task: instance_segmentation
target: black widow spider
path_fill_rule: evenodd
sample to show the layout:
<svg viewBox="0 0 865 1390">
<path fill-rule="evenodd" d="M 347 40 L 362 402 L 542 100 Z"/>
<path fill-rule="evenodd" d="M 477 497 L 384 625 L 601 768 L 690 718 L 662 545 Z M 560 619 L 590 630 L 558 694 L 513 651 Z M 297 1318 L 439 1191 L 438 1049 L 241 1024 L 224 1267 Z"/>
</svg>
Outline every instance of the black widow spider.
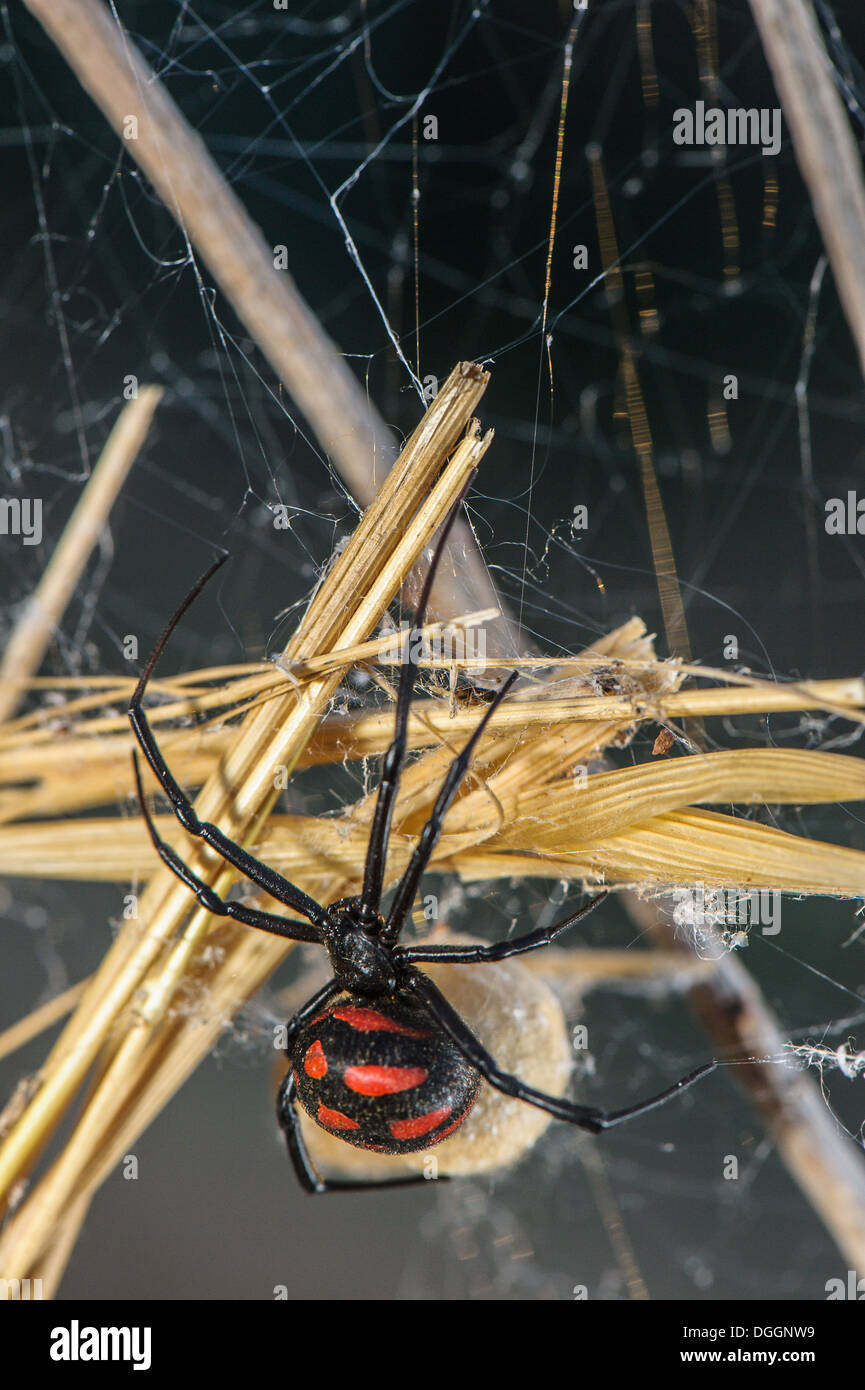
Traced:
<svg viewBox="0 0 865 1390">
<path fill-rule="evenodd" d="M 298 1179 L 308 1193 L 398 1186 L 427 1180 L 422 1176 L 367 1182 L 324 1180 L 306 1153 L 296 1108 L 298 1102 L 323 1129 L 359 1147 L 390 1155 L 428 1149 L 457 1129 L 471 1108 L 482 1078 L 493 1087 L 594 1134 L 659 1106 L 714 1068 L 715 1061 L 700 1067 L 650 1099 L 611 1113 L 539 1091 L 502 1070 L 419 964 L 429 962 L 465 964 L 496 962 L 545 946 L 600 904 L 603 894 L 553 926 L 489 945 L 436 944 L 403 947 L 398 943 L 447 813 L 489 720 L 518 677 L 516 670 L 504 682 L 462 751 L 454 758 L 385 917 L 380 909 L 393 807 L 406 754 L 408 717 L 418 666 L 419 643 L 432 581 L 464 492 L 442 529 L 403 650 L 393 740 L 385 756 L 360 893 L 325 907 L 224 835 L 215 824 L 201 821 L 162 757 L 142 705 L 145 688 L 169 637 L 193 601 L 228 556 L 216 560 L 182 601 L 150 655 L 127 710 L 136 739 L 181 824 L 268 895 L 308 920 L 297 921 L 217 896 L 158 835 L 144 797 L 137 754 L 133 758 L 138 797 L 152 843 L 162 860 L 207 910 L 293 941 L 322 944 L 328 953 L 334 977 L 297 1012 L 289 1024 L 285 1051 L 290 1064 L 279 1091 L 278 1117 Z"/>
</svg>

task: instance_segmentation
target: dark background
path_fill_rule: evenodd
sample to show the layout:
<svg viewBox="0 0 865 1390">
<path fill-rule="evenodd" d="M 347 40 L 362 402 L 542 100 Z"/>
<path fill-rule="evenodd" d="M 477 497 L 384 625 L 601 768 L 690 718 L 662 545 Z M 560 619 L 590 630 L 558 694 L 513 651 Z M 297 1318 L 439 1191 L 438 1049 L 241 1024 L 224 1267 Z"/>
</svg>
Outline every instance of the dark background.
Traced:
<svg viewBox="0 0 865 1390">
<path fill-rule="evenodd" d="M 404 353 L 415 366 L 411 121 L 393 130 L 428 83 L 421 114 L 438 117 L 439 140 L 419 142 L 421 375 L 444 377 L 459 357 L 484 361 L 494 373 L 480 412 L 496 432 L 471 508 L 490 566 L 541 646 L 571 651 L 635 611 L 661 630 L 638 468 L 614 409 L 619 355 L 603 285 L 582 294 L 601 269 L 585 147 L 601 145 L 633 326 L 639 319 L 633 268 L 651 265 L 660 332 L 634 340 L 695 656 L 720 666 L 725 636 L 737 635 L 741 661 L 761 672 L 822 677 L 862 672 L 863 538 L 825 535 L 823 501 L 862 484 L 862 378 L 829 270 L 822 285 L 807 403 L 815 485 L 804 488 L 794 385 L 799 376 L 811 278 L 822 248 L 786 131 L 778 159 L 731 148 L 725 166 L 672 145 L 672 111 L 703 96 L 685 7 L 661 0 L 650 7 L 661 101 L 648 113 L 641 94 L 633 3 L 592 3 L 575 48 L 548 315 L 554 389 L 540 335 L 563 51 L 572 9 L 554 4 L 450 4 L 370 4 L 367 58 L 359 5 L 225 6 L 206 1 L 193 13 L 174 4 L 118 4 L 119 15 L 272 243 L 284 243 L 299 287 L 397 432 L 412 428 L 421 406 L 350 255 L 327 197 L 364 164 L 339 206 Z M 182 591 L 220 544 L 234 551 L 230 572 L 188 618 L 173 660 L 186 668 L 276 651 L 326 559 L 356 514 L 331 468 L 295 429 L 290 402 L 203 272 L 203 290 L 177 230 L 41 31 L 20 8 L 4 14 L 0 289 L 1 495 L 43 496 L 47 534 L 41 550 L 0 539 L 0 625 L 34 585 L 117 415 L 124 374 L 167 386 L 153 433 L 113 514 L 111 541 L 93 563 L 44 672 L 122 671 L 121 638 L 134 631 L 146 651 Z M 579 1282 L 598 1298 L 623 1291 L 576 1135 L 557 1128 L 515 1173 L 436 1191 L 310 1202 L 294 1187 L 273 1128 L 264 1032 L 254 1011 L 139 1141 L 140 1181 L 113 1176 L 96 1199 L 61 1292 L 68 1297 L 269 1297 L 275 1283 L 301 1298 L 566 1298 Z M 660 1298 L 818 1298 L 843 1262 L 727 1078 L 714 1077 L 690 1097 L 604 1142 L 605 1165 L 650 1292 Z M 746 959 L 792 1037 L 838 1043 L 861 1027 L 863 968 L 853 903 L 785 901 L 781 938 L 753 938 Z M 7 881 L 0 1023 L 8 1023 L 98 963 L 126 888 Z M 593 1036 L 606 1039 L 585 1095 L 613 1106 L 650 1092 L 706 1054 L 680 1000 L 625 1000 L 605 991 L 592 1001 Z M 717 5 L 721 105 L 772 107 L 777 103 L 747 3 Z M 782 742 L 825 748 L 842 730 L 824 719 L 712 722 L 714 746 Z M 840 26 L 832 54 L 862 140 L 862 30 L 842 3 L 819 11 Z M 759 812 L 785 828 L 861 848 L 860 810 L 841 807 Z M 727 372 L 739 377 L 728 452 L 712 448 L 706 410 Z M 728 178 L 740 233 L 738 276 L 725 275 L 717 185 Z M 331 810 L 357 787 L 310 777 L 292 789 L 292 805 Z M 511 918 L 514 888 L 486 887 L 470 918 L 493 933 Z M 592 917 L 585 940 L 626 946 L 635 934 L 617 903 Z M 862 1119 L 861 1088 L 830 1075 L 833 1104 L 854 1133 Z M 4 1092 L 43 1055 L 44 1039 L 2 1065 Z M 516 889 L 520 914 L 531 921 L 554 886 Z M 762 226 L 765 181 L 779 182 L 777 226 Z M 742 1155 L 743 1180 L 720 1181 L 724 1154 Z M 577 503 L 589 506 L 590 530 L 573 534 L 568 521 Z M 292 508 L 291 532 L 273 531 L 270 507 Z M 588 246 L 590 272 L 572 269 L 573 246 Z M 622 756 L 648 758 L 648 735 Z M 809 507 L 818 543 L 808 555 Z"/>
</svg>

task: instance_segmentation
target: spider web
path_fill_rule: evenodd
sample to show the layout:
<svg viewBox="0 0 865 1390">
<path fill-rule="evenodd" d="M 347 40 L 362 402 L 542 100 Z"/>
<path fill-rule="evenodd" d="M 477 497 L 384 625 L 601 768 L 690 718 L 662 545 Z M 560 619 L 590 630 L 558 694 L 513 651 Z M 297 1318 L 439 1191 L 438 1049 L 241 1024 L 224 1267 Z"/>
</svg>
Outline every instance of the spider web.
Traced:
<svg viewBox="0 0 865 1390">
<path fill-rule="evenodd" d="M 420 412 L 419 387 L 469 357 L 494 370 L 480 413 L 497 434 L 471 500 L 471 517 L 497 585 L 543 651 L 572 653 L 634 612 L 662 632 L 642 491 L 622 405 L 620 359 L 599 252 L 588 150 L 600 150 L 661 483 L 695 658 L 717 667 L 732 635 L 740 664 L 772 676 L 858 675 L 865 554 L 860 535 L 826 535 L 823 503 L 861 485 L 862 379 L 786 130 L 778 154 L 675 146 L 671 113 L 698 100 L 698 16 L 717 27 L 717 104 L 771 109 L 778 105 L 747 4 L 589 3 L 574 42 L 559 184 L 553 197 L 564 66 L 576 13 L 567 3 L 423 3 L 191 5 L 168 2 L 113 7 L 270 242 L 282 245 L 299 288 L 395 430 L 410 431 Z M 182 670 L 275 653 L 359 509 L 162 206 L 34 20 L 4 7 L 3 408 L 0 420 L 0 496 L 43 499 L 43 539 L 30 547 L 0 536 L 1 626 L 9 629 L 44 567 L 118 413 L 127 372 L 167 389 L 156 423 L 43 669 L 61 676 L 124 669 L 123 637 L 134 632 L 146 651 L 182 592 L 220 544 L 234 553 L 213 605 L 191 613 L 173 649 Z M 723 1077 L 617 1136 L 590 1159 L 583 1138 L 557 1126 L 516 1172 L 429 1192 L 309 1203 L 275 1159 L 269 1095 L 254 1013 L 141 1140 L 139 1182 L 113 1177 L 99 1196 L 63 1287 L 67 1296 L 264 1297 L 283 1284 L 291 1297 L 453 1299 L 625 1297 L 630 1259 L 653 1298 L 818 1298 L 844 1263 L 745 1102 Z M 780 935 L 748 934 L 747 963 L 804 1059 L 821 1067 L 828 1102 L 854 1135 L 862 1124 L 863 966 L 855 903 L 785 900 Z M 12 1019 L 96 966 L 126 889 L 7 880 L 1 1018 Z M 675 991 L 627 994 L 611 986 L 591 995 L 592 1067 L 579 1080 L 587 1102 L 615 1106 L 652 1092 L 706 1057 L 706 1046 Z M 563 889 L 540 881 L 446 890 L 451 926 L 482 923 L 490 939 L 553 916 Z M 779 744 L 857 752 L 846 724 L 811 715 L 713 721 L 710 747 Z M 865 85 L 850 5 L 818 4 L 819 19 L 857 140 L 863 139 Z M 861 848 L 861 806 L 754 812 L 792 831 Z M 292 787 L 292 805 L 324 813 L 360 792 L 359 770 Z M 590 918 L 579 944 L 628 947 L 635 927 L 615 903 Z M 44 1054 L 42 1039 L 3 1064 L 4 1092 Z M 740 1180 L 723 1181 L 727 1154 L 740 1157 Z M 622 756 L 649 759 L 648 733 Z M 724 402 L 722 381 L 737 377 L 738 399 Z M 273 528 L 275 509 L 286 508 L 288 531 Z"/>
</svg>

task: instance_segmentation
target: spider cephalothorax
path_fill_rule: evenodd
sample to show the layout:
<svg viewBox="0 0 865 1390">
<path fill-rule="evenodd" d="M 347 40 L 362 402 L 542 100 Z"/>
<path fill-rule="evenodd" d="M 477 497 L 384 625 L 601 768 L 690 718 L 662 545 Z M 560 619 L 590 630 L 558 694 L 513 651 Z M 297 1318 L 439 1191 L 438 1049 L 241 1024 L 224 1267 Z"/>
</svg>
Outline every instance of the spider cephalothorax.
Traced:
<svg viewBox="0 0 865 1390">
<path fill-rule="evenodd" d="M 334 977 L 295 1014 L 287 1030 L 286 1054 L 290 1064 L 279 1091 L 278 1117 L 298 1179 L 312 1193 L 423 1182 L 423 1176 L 372 1183 L 325 1180 L 309 1159 L 299 1126 L 297 1101 L 322 1128 L 356 1146 L 388 1154 L 407 1153 L 434 1146 L 459 1126 L 472 1106 L 481 1081 L 594 1134 L 662 1104 L 715 1066 L 704 1065 L 651 1099 L 611 1113 L 542 1092 L 503 1071 L 419 964 L 440 961 L 456 965 L 499 961 L 545 946 L 601 902 L 603 894 L 554 925 L 489 945 L 436 944 L 408 946 L 398 944 L 447 813 L 488 722 L 518 677 L 514 671 L 496 693 L 464 749 L 454 758 L 385 916 L 381 909 L 391 818 L 407 749 L 408 717 L 420 650 L 419 631 L 423 625 L 432 579 L 462 497 L 448 518 L 430 565 L 404 655 L 397 697 L 394 738 L 385 756 L 359 895 L 324 906 L 226 836 L 217 826 L 200 820 L 163 759 L 142 705 L 145 688 L 167 639 L 195 597 L 227 557 L 217 560 L 184 599 L 150 656 L 130 702 L 129 715 L 138 743 L 182 825 L 257 886 L 296 914 L 291 919 L 218 896 L 158 835 L 144 798 L 136 756 L 135 772 L 140 802 L 152 842 L 162 860 L 208 910 L 291 940 L 322 945 L 327 951 Z"/>
<path fill-rule="evenodd" d="M 322 934 L 335 977 L 340 978 L 346 988 L 365 995 L 376 996 L 395 993 L 398 987 L 398 968 L 393 952 L 382 939 L 385 924 L 379 916 L 367 921 L 362 920 L 357 899 L 346 900 L 328 909 L 327 922 Z"/>
</svg>

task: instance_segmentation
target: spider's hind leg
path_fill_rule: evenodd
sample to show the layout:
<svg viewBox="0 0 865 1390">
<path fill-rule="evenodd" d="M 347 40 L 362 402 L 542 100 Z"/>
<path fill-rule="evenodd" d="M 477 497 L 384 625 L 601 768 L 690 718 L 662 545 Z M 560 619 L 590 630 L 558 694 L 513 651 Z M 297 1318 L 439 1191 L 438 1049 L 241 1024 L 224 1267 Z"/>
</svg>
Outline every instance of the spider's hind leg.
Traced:
<svg viewBox="0 0 865 1390">
<path fill-rule="evenodd" d="M 312 1195 L 322 1195 L 333 1192 L 358 1192 L 422 1184 L 430 1181 L 422 1175 L 413 1175 L 408 1177 L 366 1181 L 326 1179 L 319 1174 L 308 1153 L 301 1129 L 298 1112 L 297 1090 L 294 1072 L 290 1069 L 286 1074 L 280 1086 L 277 1103 L 278 1120 L 286 1140 L 287 1150 L 299 1182 L 305 1191 Z M 447 1177 L 443 1176 L 436 1181 L 446 1181 Z"/>
<path fill-rule="evenodd" d="M 406 984 L 467 1060 L 489 1084 L 502 1093 L 546 1111 L 556 1118 L 575 1125 L 592 1133 L 599 1133 L 663 1104 L 715 1069 L 718 1064 L 714 1060 L 691 1072 L 670 1087 L 644 1101 L 617 1111 L 605 1111 L 595 1107 L 584 1106 L 540 1091 L 501 1069 L 453 1007 L 428 977 L 413 969 Z"/>
</svg>

